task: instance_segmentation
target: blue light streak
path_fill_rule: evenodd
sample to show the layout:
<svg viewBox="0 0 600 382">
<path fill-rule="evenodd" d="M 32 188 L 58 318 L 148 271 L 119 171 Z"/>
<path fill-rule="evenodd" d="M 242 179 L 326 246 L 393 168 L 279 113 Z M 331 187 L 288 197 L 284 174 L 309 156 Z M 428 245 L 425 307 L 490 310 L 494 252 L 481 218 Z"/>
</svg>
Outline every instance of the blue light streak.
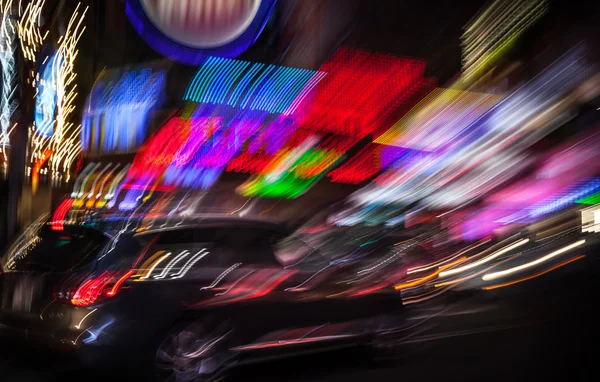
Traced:
<svg viewBox="0 0 600 382">
<path fill-rule="evenodd" d="M 565 190 L 558 195 L 554 195 L 533 206 L 529 213 L 530 218 L 538 218 L 547 214 L 559 211 L 573 204 L 579 199 L 590 195 L 600 190 L 600 177 L 579 182 L 575 185 Z"/>
<path fill-rule="evenodd" d="M 309 70 L 286 67 L 228 59 L 211 57 L 199 69 L 185 92 L 184 100 L 205 104 L 221 105 L 244 110 L 262 111 L 273 114 L 284 114 L 288 115 L 295 111 L 296 107 L 308 93 L 306 87 L 312 88 L 324 77 L 324 73 Z"/>
</svg>

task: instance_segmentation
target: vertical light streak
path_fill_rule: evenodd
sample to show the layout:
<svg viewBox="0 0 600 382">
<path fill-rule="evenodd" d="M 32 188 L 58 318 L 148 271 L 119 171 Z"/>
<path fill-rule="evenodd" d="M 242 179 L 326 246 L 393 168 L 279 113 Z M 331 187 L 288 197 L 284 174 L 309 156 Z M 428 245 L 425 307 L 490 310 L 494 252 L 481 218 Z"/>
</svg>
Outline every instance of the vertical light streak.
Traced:
<svg viewBox="0 0 600 382">
<path fill-rule="evenodd" d="M 8 160 L 6 150 L 10 145 L 10 134 L 11 118 L 16 108 L 16 102 L 13 97 L 16 90 L 16 76 L 15 59 L 14 55 L 16 50 L 16 21 L 11 12 L 13 0 L 0 1 L 0 11 L 1 15 L 0 34 L 0 64 L 2 72 L 2 86 L 0 98 L 0 149 L 2 165 L 6 171 Z"/>
<path fill-rule="evenodd" d="M 69 182 L 70 178 L 69 169 L 80 150 L 80 139 L 81 125 L 77 125 L 69 121 L 75 110 L 74 101 L 78 94 L 76 82 L 77 74 L 74 69 L 74 62 L 78 54 L 77 45 L 86 28 L 82 24 L 88 8 L 83 9 L 82 4 L 78 3 L 69 21 L 63 36 L 57 42 L 58 47 L 49 62 L 47 56 L 44 60 L 49 72 L 48 76 L 38 73 L 31 81 L 36 91 L 34 97 L 40 97 L 40 83 L 51 92 L 50 96 L 55 101 L 48 107 L 52 109 L 50 114 L 51 118 L 43 128 L 36 126 L 29 139 L 30 162 L 36 162 L 48 149 L 52 152 L 48 165 L 53 183 L 64 179 Z M 48 35 L 48 31 L 41 33 L 41 14 L 46 0 L 36 0 L 28 3 L 22 12 L 17 28 L 22 50 L 27 61 L 35 64 L 44 41 Z"/>
<path fill-rule="evenodd" d="M 64 138 L 70 135 L 77 137 L 81 130 L 81 125 L 75 126 L 68 121 L 75 109 L 74 100 L 77 94 L 77 86 L 75 82 L 77 75 L 74 69 L 74 62 L 78 54 L 77 44 L 85 30 L 83 23 L 88 7 L 81 11 L 81 3 L 78 3 L 68 23 L 65 33 L 61 38 L 57 53 L 61 59 L 58 61 L 62 64 L 56 67 L 57 104 L 56 115 L 56 127 L 51 144 L 54 155 L 51 160 L 52 179 L 58 179 L 62 171 L 68 174 L 68 170 L 75 156 L 81 149 L 79 139 Z"/>
</svg>

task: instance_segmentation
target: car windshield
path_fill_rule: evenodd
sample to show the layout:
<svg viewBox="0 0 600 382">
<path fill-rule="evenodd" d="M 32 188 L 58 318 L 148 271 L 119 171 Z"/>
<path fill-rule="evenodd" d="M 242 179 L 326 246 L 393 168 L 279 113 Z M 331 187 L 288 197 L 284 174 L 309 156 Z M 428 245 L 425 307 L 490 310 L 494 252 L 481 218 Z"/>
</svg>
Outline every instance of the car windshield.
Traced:
<svg viewBox="0 0 600 382">
<path fill-rule="evenodd" d="M 97 230 L 78 226 L 62 226 L 58 229 L 50 224 L 39 224 L 30 227 L 11 247 L 2 258 L 2 267 L 5 272 L 16 271 L 64 272 L 78 268 L 91 263 L 104 245 L 108 242 L 109 238 Z"/>
</svg>

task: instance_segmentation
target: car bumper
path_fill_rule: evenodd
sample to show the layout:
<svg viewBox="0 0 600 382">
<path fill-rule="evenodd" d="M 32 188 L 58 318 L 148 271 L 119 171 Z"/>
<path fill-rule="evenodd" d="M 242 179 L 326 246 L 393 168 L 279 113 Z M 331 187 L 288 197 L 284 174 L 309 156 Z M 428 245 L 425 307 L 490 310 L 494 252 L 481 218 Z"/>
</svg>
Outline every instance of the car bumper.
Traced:
<svg viewBox="0 0 600 382">
<path fill-rule="evenodd" d="M 68 307 L 61 311 L 57 310 L 49 312 L 39 316 L 24 316 L 5 311 L 0 313 L 0 337 L 18 343 L 38 348 L 42 348 L 72 356 L 85 366 L 101 366 L 117 364 L 119 357 L 114 356 L 116 346 L 113 342 L 114 336 L 104 335 L 116 320 L 109 315 L 101 314 L 97 310 Z"/>
</svg>

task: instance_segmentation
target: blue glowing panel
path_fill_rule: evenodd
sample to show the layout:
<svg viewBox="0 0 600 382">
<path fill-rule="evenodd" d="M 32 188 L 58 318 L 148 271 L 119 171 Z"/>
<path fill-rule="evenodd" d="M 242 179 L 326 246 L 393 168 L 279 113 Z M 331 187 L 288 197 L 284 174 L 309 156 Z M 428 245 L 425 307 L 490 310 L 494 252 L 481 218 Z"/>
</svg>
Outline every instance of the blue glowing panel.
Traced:
<svg viewBox="0 0 600 382">
<path fill-rule="evenodd" d="M 215 57 L 210 57 L 200 68 L 190 83 L 184 95 L 184 100 L 205 104 L 223 105 L 237 109 L 268 112 L 266 113 L 288 115 L 293 114 L 301 102 L 325 75 L 325 73 L 316 71 L 256 63 L 252 64 L 244 61 Z"/>
<path fill-rule="evenodd" d="M 57 97 L 57 86 L 56 79 L 60 72 L 60 68 L 62 61 L 57 54 L 53 54 L 42 66 L 40 72 L 40 77 L 37 83 L 37 91 L 34 114 L 35 127 L 38 134 L 44 137 L 51 137 L 54 131 L 54 122 L 56 113 Z"/>
<path fill-rule="evenodd" d="M 231 58 L 238 56 L 249 48 L 256 40 L 266 25 L 276 0 L 180 0 L 169 2 L 162 0 L 127 0 L 126 13 L 133 27 L 149 46 L 162 55 L 174 61 L 190 65 L 198 65 L 211 56 Z"/>
<path fill-rule="evenodd" d="M 94 87 L 87 101 L 82 120 L 82 146 L 85 151 L 100 152 L 130 152 L 140 147 L 144 141 L 152 112 L 161 106 L 164 98 L 163 93 L 167 76 L 161 71 L 154 72 L 150 69 L 143 70 L 126 72 L 119 77 L 117 81 L 110 81 L 106 79 L 100 79 Z"/>
</svg>

